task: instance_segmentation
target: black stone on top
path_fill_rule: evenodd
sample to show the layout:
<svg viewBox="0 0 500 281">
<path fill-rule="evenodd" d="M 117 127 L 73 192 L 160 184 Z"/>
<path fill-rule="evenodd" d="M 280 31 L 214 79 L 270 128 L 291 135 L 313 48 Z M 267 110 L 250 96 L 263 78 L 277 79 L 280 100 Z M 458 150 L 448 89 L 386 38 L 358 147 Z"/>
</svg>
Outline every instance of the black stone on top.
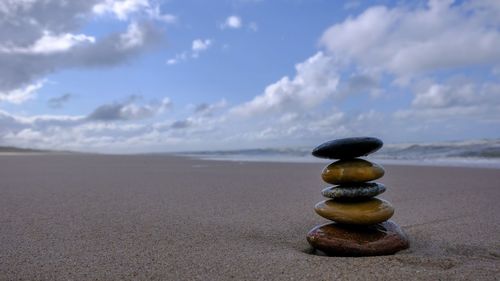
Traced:
<svg viewBox="0 0 500 281">
<path fill-rule="evenodd" d="M 349 159 L 367 155 L 376 151 L 382 147 L 383 143 L 380 139 L 372 137 L 355 137 L 349 138 L 338 139 L 326 142 L 318 146 L 312 151 L 312 155 L 319 158 L 336 159 Z"/>
</svg>

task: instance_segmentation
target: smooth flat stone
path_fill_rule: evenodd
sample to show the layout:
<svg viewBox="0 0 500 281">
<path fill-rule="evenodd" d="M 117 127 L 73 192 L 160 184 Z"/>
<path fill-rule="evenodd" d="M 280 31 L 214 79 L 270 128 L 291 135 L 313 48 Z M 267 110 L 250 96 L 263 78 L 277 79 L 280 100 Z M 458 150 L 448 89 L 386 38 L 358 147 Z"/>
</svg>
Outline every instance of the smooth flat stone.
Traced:
<svg viewBox="0 0 500 281">
<path fill-rule="evenodd" d="M 331 223 L 315 227 L 307 235 L 307 240 L 312 247 L 323 252 L 328 255 L 335 256 L 362 256 L 389 255 L 408 248 L 409 246 L 409 241 L 407 236 L 397 224 L 391 221 L 387 221 L 375 225 L 367 226 L 360 226 L 344 225 L 336 223 Z"/>
<path fill-rule="evenodd" d="M 390 219 L 394 213 L 394 208 L 389 202 L 378 198 L 371 198 L 364 201 L 356 202 L 334 201 L 336 200 L 331 199 L 320 202 L 315 205 L 315 211 L 321 216 L 327 219 L 340 223 L 362 225 L 367 225 L 379 223 Z"/>
<path fill-rule="evenodd" d="M 338 186 L 328 187 L 322 190 L 321 194 L 325 197 L 335 199 L 339 199 L 354 200 L 359 199 L 364 200 L 378 195 L 385 192 L 386 188 L 383 184 L 374 182 L 368 183 L 361 183 L 349 185 L 344 185 Z"/>
<path fill-rule="evenodd" d="M 372 137 L 356 137 L 352 138 L 348 138 L 338 139 L 326 142 L 320 145 L 313 149 L 312 154 L 313 156 L 321 158 L 334 159 L 349 159 L 367 155 L 374 152 L 378 150 L 383 146 L 383 142 L 379 139 Z"/>
<path fill-rule="evenodd" d="M 383 176 L 385 172 L 382 166 L 362 159 L 352 159 L 348 160 L 340 160 L 333 163 L 325 167 L 322 173 L 322 179 L 326 182 L 332 184 L 361 183 L 375 180 Z"/>
</svg>

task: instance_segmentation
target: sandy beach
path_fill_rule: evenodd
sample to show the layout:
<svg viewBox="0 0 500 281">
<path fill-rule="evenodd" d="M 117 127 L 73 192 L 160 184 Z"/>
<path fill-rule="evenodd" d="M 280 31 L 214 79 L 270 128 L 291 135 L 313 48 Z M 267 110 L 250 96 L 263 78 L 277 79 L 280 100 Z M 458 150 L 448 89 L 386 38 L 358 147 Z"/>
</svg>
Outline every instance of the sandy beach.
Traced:
<svg viewBox="0 0 500 281">
<path fill-rule="evenodd" d="M 118 156 L 74 154 L 60 155 L 41 154 L 37 155 L 0 155 L 0 280 L 499 280 L 500 273 L 500 170 L 479 168 L 406 166 L 385 166 L 386 174 L 380 181 L 388 187 L 387 191 L 379 196 L 392 202 L 396 210 L 393 220 L 401 225 L 410 237 L 411 248 L 392 256 L 352 258 L 313 255 L 304 235 L 313 227 L 326 221 L 314 213 L 313 206 L 322 199 L 320 192 L 326 185 L 320 179 L 323 163 L 271 163 L 210 161 L 158 155 Z"/>
</svg>

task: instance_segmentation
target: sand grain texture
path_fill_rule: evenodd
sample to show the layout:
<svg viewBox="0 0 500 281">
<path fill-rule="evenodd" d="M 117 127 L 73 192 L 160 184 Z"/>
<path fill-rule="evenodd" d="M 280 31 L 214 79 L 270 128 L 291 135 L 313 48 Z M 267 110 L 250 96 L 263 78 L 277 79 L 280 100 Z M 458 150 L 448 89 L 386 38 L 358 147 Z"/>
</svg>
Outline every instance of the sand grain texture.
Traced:
<svg viewBox="0 0 500 281">
<path fill-rule="evenodd" d="M 0 280 L 334 280 L 498 280 L 500 276 L 500 170 L 490 169 L 433 167 L 385 166 L 386 174 L 380 181 L 387 186 L 387 191 L 380 196 L 393 204 L 396 210 L 393 220 L 400 224 L 411 238 L 411 248 L 394 256 L 353 258 L 335 258 L 312 255 L 305 237 L 310 228 L 327 221 L 315 214 L 313 206 L 322 199 L 320 192 L 325 186 L 320 177 L 323 164 L 227 162 L 203 161 L 165 156 L 44 155 L 0 156 Z"/>
</svg>

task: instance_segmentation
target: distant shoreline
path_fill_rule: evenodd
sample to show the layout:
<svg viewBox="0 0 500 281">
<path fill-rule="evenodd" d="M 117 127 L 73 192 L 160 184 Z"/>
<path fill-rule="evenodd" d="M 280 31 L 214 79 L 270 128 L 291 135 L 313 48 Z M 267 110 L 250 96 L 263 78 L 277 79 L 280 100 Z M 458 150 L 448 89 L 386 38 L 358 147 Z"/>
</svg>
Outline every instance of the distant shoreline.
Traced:
<svg viewBox="0 0 500 281">
<path fill-rule="evenodd" d="M 385 165 L 461 167 L 491 168 L 500 169 L 500 139 L 490 139 L 488 140 L 474 140 L 455 142 L 446 142 L 411 144 L 387 144 L 379 151 L 367 158 Z M 164 152 L 134 153 L 116 153 L 108 152 L 104 153 L 38 149 L 32 148 L 21 148 L 13 146 L 0 146 L 0 156 L 21 156 L 25 155 L 66 154 L 123 155 L 140 155 L 175 156 L 206 160 L 241 162 L 268 162 L 291 163 L 328 163 L 332 161 L 311 157 L 311 147 L 260 148 L 231 150 L 207 151 Z"/>
<path fill-rule="evenodd" d="M 0 151 L 0 156 L 18 156 L 27 155 L 25 156 L 31 155 L 35 155 L 52 154 L 48 152 L 8 152 Z"/>
<path fill-rule="evenodd" d="M 301 157 L 285 156 L 256 156 L 234 155 L 210 155 L 206 154 L 200 155 L 195 154 L 173 153 L 149 153 L 127 154 L 102 154 L 79 152 L 43 151 L 0 151 L 0 157 L 5 156 L 30 156 L 53 155 L 68 155 L 72 154 L 91 155 L 136 156 L 146 155 L 172 157 L 178 157 L 204 161 L 250 162 L 275 163 L 321 164 L 322 163 L 327 164 L 335 160 L 322 159 L 306 156 Z M 405 159 L 389 159 L 368 157 L 367 159 L 383 165 L 398 166 L 415 166 L 438 167 L 453 167 L 476 168 L 500 169 L 500 159 L 477 159 L 473 158 L 469 159 Z"/>
<path fill-rule="evenodd" d="M 29 149 L 13 147 L 1 147 L 0 145 L 0 154 L 9 153 L 35 153 L 46 152 L 50 152 L 46 150 Z"/>
<path fill-rule="evenodd" d="M 81 154 L 82 152 L 69 151 L 59 150 L 48 150 L 40 149 L 22 148 L 10 146 L 0 146 L 0 156 L 4 156 L 23 155 L 35 155 L 56 154 Z M 91 153 L 94 154 L 96 153 Z"/>
<path fill-rule="evenodd" d="M 419 159 L 389 159 L 368 157 L 367 159 L 384 165 L 407 166 L 418 166 L 441 167 L 459 167 L 482 168 L 500 169 L 500 159 L 491 160 L 485 159 L 427 159 L 423 160 Z M 239 155 L 231 156 L 227 155 L 223 156 L 219 155 L 207 155 L 185 154 L 171 154 L 176 156 L 187 157 L 193 159 L 215 161 L 246 162 L 264 162 L 287 163 L 324 163 L 326 164 L 336 160 L 320 159 L 312 157 L 295 157 L 279 156 L 275 157 L 267 156 L 249 156 Z"/>
</svg>

